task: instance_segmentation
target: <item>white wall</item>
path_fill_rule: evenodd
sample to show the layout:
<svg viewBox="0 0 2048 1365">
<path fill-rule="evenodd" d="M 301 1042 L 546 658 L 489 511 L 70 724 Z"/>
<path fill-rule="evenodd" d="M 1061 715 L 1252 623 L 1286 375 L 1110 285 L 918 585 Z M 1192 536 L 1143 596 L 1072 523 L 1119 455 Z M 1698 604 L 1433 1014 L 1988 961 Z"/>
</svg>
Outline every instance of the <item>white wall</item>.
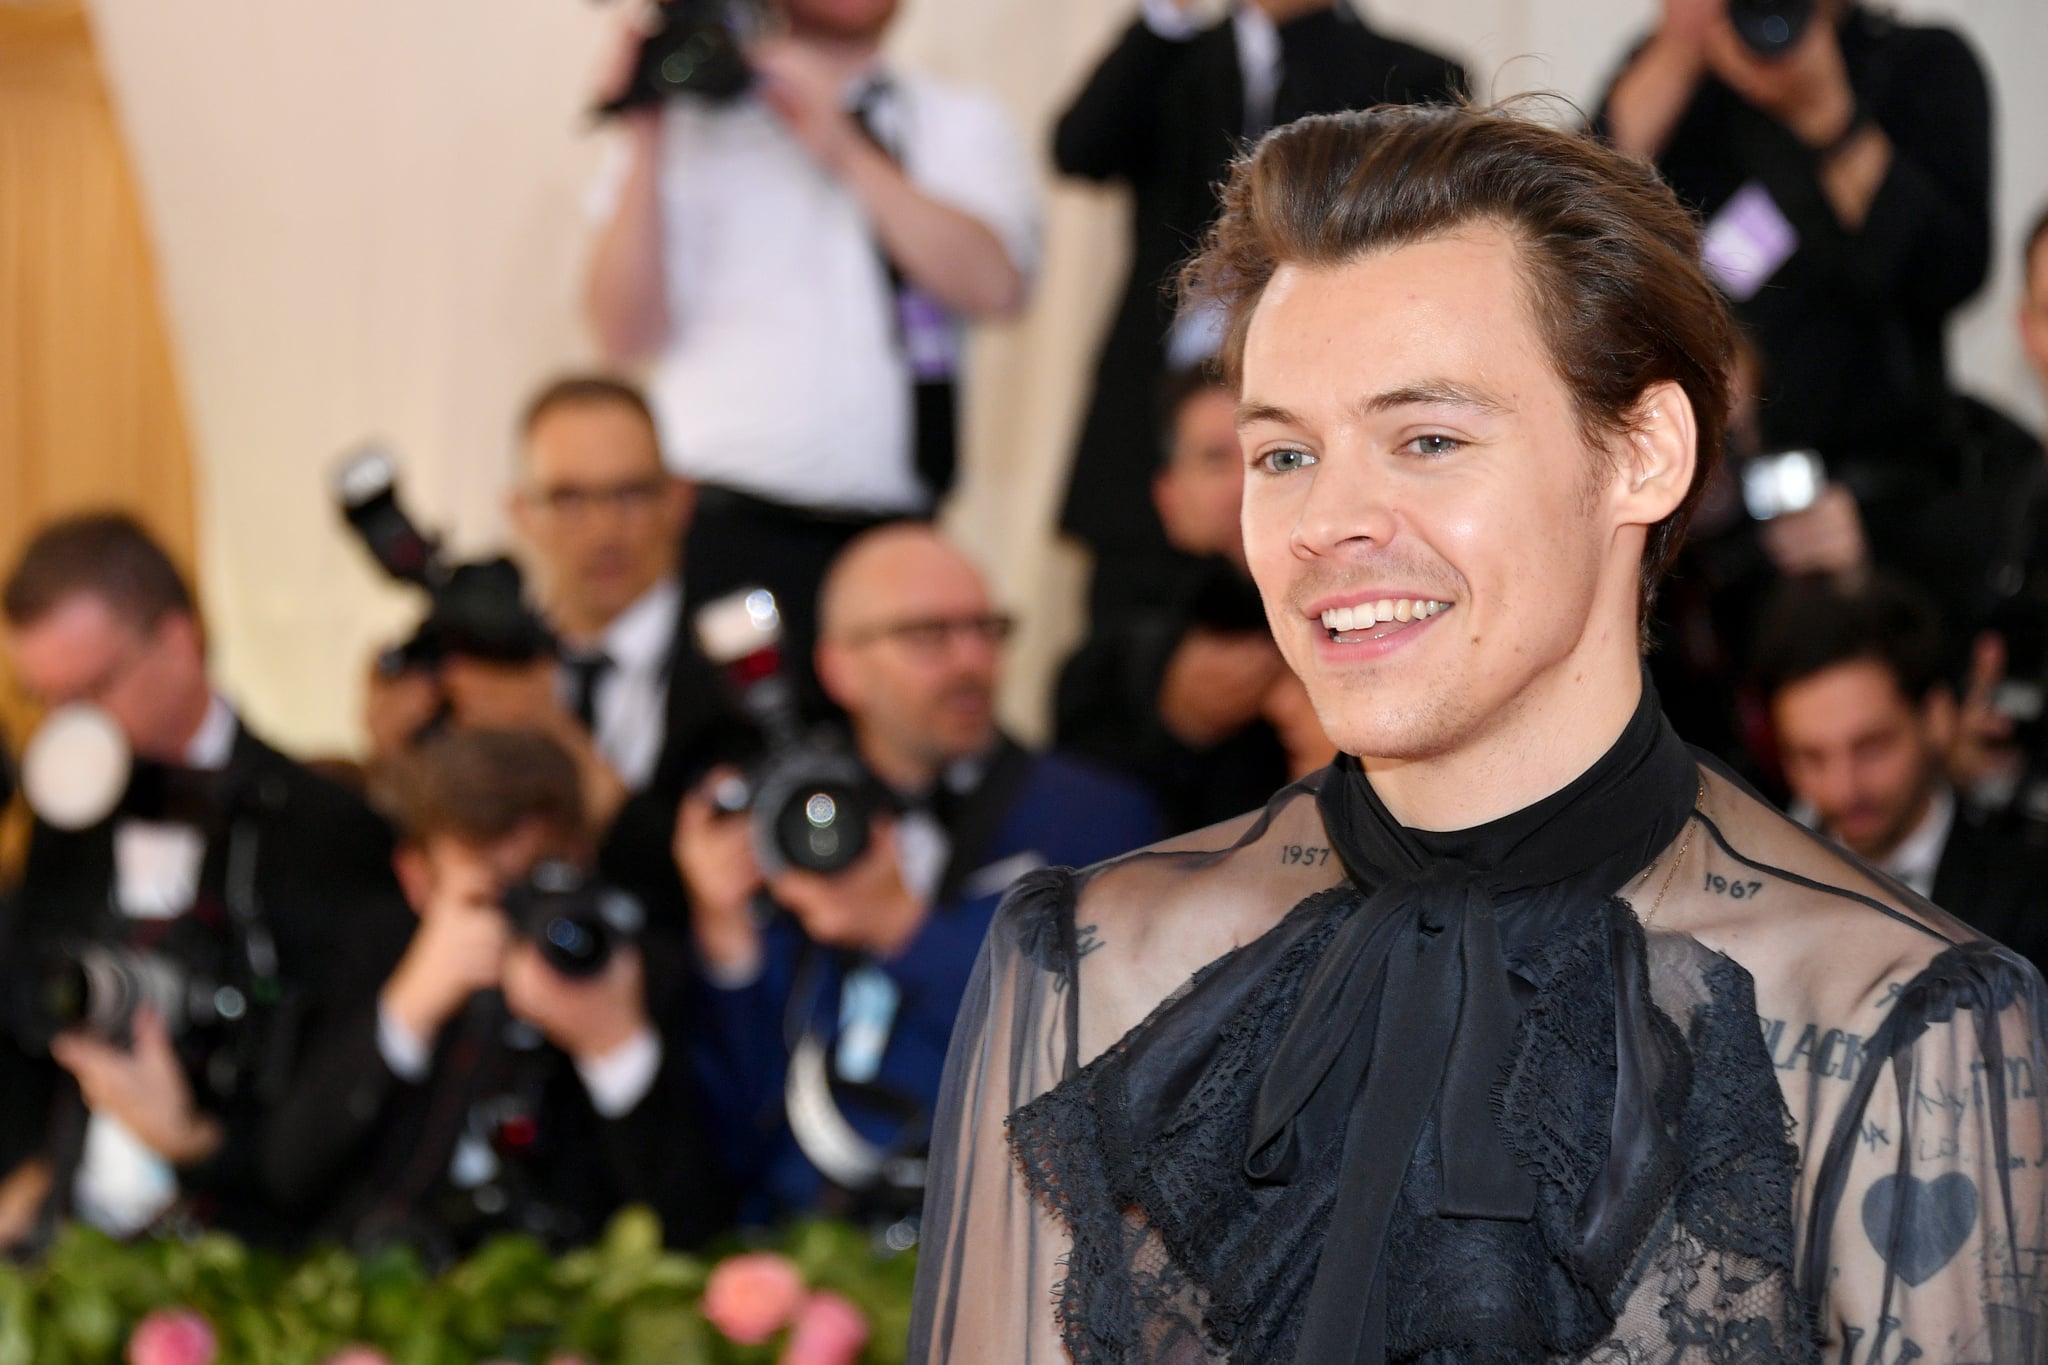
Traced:
<svg viewBox="0 0 2048 1365">
<path fill-rule="evenodd" d="M 573 302 L 583 229 L 579 200 L 599 148 L 579 112 L 617 8 L 570 0 L 369 0 L 298 5 L 265 0 L 93 0 L 96 33 L 131 145 L 155 242 L 199 459 L 203 575 L 222 674 L 257 722 L 290 746 L 352 748 L 358 677 L 370 644 L 408 622 L 412 603 L 378 582 L 331 512 L 324 481 L 336 452 L 377 433 L 397 445 L 420 516 L 451 529 L 459 549 L 482 550 L 500 537 L 513 415 L 524 393 L 549 372 L 590 358 Z M 1121 263 L 1122 225 L 1112 195 L 1055 186 L 1047 271 L 1030 317 L 979 344 L 966 482 L 953 523 L 990 565 L 1005 596 L 1031 617 L 1005 711 L 1031 730 L 1052 662 L 1075 629 L 1078 557 L 1053 549 L 1050 532 L 1081 387 Z M 2011 338 L 2015 238 L 2048 187 L 2048 91 L 2036 75 L 2048 53 L 2048 5 L 2039 0 L 1917 0 L 1903 9 L 1960 24 L 1991 67 L 2001 116 L 1999 273 L 1957 328 L 1957 370 L 1965 382 L 2039 419 Z M 907 61 L 995 87 L 1040 147 L 1048 120 L 1129 11 L 1120 0 L 908 0 L 898 46 Z M 1455 51 L 1499 93 L 1550 88 L 1590 106 L 1619 51 L 1655 16 L 1652 0 L 1365 0 L 1377 23 Z"/>
</svg>

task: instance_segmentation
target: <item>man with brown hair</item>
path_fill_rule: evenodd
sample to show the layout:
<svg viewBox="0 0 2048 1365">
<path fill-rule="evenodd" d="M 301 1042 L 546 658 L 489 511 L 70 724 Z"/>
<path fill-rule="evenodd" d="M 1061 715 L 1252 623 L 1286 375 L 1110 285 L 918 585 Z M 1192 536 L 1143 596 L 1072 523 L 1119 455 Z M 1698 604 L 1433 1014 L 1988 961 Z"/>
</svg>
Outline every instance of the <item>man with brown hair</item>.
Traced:
<svg viewBox="0 0 2048 1365">
<path fill-rule="evenodd" d="M 1413 1361 L 2040 1360 L 2048 1327 L 2040 1247 L 2048 1243 L 2048 1092 L 2041 1089 L 2043 985 L 2026 962 L 1773 812 L 1673 734 L 1641 669 L 1641 621 L 1721 443 L 1732 333 L 1724 306 L 1699 270 L 1697 228 L 1652 172 L 1595 143 L 1499 113 L 1433 108 L 1309 118 L 1269 135 L 1233 172 L 1220 221 L 1189 278 L 1226 311 L 1225 360 L 1239 391 L 1247 556 L 1280 651 L 1302 679 L 1340 758 L 1254 815 L 1081 873 L 1045 872 L 1020 885 L 992 928 L 953 1043 L 933 1153 L 913 1360 Z"/>
<path fill-rule="evenodd" d="M 630 1199 L 652 1204 L 677 1243 L 694 1244 L 719 1227 L 722 1208 L 684 1063 L 653 1023 L 650 977 L 629 908 L 584 872 L 590 854 L 575 763 L 557 742 L 529 731 L 445 732 L 385 766 L 378 781 L 402 831 L 394 866 L 419 923 L 395 971 L 314 1039 L 290 1089 L 269 1117 L 262 1152 L 263 1175 L 277 1199 L 330 1235 L 365 1246 L 402 1240 L 435 1257 L 466 1251 L 489 1232 L 518 1229 L 561 1247 L 593 1238 L 611 1212 Z M 583 895 L 585 911 L 566 912 L 567 895 Z M 543 912 L 535 891 L 558 893 Z"/>
</svg>

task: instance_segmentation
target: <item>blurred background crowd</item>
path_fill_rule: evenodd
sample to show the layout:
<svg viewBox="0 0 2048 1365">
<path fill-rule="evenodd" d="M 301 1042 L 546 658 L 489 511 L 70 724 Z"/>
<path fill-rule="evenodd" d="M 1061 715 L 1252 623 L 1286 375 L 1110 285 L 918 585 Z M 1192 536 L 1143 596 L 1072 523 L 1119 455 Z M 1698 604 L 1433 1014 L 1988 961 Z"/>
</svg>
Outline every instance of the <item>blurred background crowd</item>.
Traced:
<svg viewBox="0 0 2048 1365">
<path fill-rule="evenodd" d="M 1705 223 L 1705 263 L 1747 328 L 1727 457 L 1649 626 L 1649 669 L 1679 730 L 1818 830 L 2041 962 L 2048 952 L 2048 270 L 2048 162 L 2035 142 L 2048 15 L 2029 0 L 1886 9 L 1852 0 L 1405 4 L 1392 0 L 1093 1 L 681 0 L 630 14 L 570 4 L 275 6 L 0 4 L 0 420 L 12 488 L 0 600 L 23 809 L 0 943 L 0 1246 L 28 1255 L 74 1218 L 122 1235 L 221 1228 L 266 1245 L 407 1243 L 442 1261 L 507 1228 L 572 1246 L 628 1202 L 652 1205 L 678 1245 L 822 1210 L 914 1247 L 928 1126 L 950 1027 L 1002 892 L 1043 867 L 1087 864 L 1248 811 L 1333 752 L 1268 635 L 1240 542 L 1235 398 L 1206 368 L 1215 326 L 1169 293 L 1237 147 L 1292 118 L 1344 109 L 1562 89 L 1541 111 L 1652 162 Z"/>
</svg>

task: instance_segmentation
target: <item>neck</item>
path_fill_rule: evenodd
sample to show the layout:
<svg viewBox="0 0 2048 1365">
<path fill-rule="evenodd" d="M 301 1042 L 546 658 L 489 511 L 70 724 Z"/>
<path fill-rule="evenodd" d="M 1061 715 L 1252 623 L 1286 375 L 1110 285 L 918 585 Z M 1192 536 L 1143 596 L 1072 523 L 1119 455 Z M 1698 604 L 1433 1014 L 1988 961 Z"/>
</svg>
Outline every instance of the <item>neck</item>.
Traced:
<svg viewBox="0 0 2048 1365">
<path fill-rule="evenodd" d="M 169 752 L 150 756 L 161 762 L 181 765 L 203 726 L 211 708 L 212 694 L 210 688 L 200 687 L 179 710 L 177 737 Z"/>
<path fill-rule="evenodd" d="M 596 646 L 608 630 L 628 611 L 659 583 L 659 578 L 642 586 L 623 607 L 608 611 L 591 603 L 555 598 L 548 603 L 547 616 L 550 626 L 567 643 L 580 649 Z"/>
<path fill-rule="evenodd" d="M 1484 824 L 1525 808 L 1562 789 L 1594 765 L 1620 738 L 1642 697 L 1642 674 L 1632 626 L 1622 637 L 1594 642 L 1604 647 L 1578 651 L 1528 686 L 1493 718 L 1486 728 L 1444 753 L 1404 760 L 1360 759 L 1379 796 L 1396 819 L 1408 827 L 1434 831 L 1463 829 Z"/>
<path fill-rule="evenodd" d="M 886 785 L 898 792 L 919 792 L 930 788 L 938 779 L 942 765 L 939 761 L 908 752 L 901 747 L 886 742 L 870 728 L 855 720 L 854 727 L 856 747 L 869 771 Z"/>
<path fill-rule="evenodd" d="M 1333 9 L 1333 0 L 1252 0 L 1253 7 L 1263 11 L 1278 25 L 1309 14 Z"/>
</svg>

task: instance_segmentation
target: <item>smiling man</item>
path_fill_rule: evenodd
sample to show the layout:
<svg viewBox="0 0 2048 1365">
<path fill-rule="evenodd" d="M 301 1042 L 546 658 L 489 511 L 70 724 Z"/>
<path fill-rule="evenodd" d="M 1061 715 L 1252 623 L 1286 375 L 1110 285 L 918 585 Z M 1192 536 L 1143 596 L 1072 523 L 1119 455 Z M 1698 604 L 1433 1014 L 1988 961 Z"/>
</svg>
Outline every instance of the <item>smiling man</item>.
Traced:
<svg viewBox="0 0 2048 1365">
<path fill-rule="evenodd" d="M 1228 318 L 1224 359 L 1239 387 L 1246 551 L 1279 649 L 1301 678 L 1340 759 L 1245 818 L 1082 872 L 1047 871 L 1019 886 L 993 927 L 952 1044 L 927 1208 L 912 1359 L 1137 1361 L 2040 1360 L 2048 1335 L 2041 1252 L 2048 1230 L 2040 977 L 2021 959 L 1788 822 L 1684 746 L 1643 678 L 1640 625 L 1721 444 L 1732 336 L 1724 304 L 1699 271 L 1696 227 L 1649 170 L 1584 140 L 1501 114 L 1437 108 L 1309 118 L 1270 135 L 1234 169 L 1221 220 L 1188 277 Z"/>
</svg>

